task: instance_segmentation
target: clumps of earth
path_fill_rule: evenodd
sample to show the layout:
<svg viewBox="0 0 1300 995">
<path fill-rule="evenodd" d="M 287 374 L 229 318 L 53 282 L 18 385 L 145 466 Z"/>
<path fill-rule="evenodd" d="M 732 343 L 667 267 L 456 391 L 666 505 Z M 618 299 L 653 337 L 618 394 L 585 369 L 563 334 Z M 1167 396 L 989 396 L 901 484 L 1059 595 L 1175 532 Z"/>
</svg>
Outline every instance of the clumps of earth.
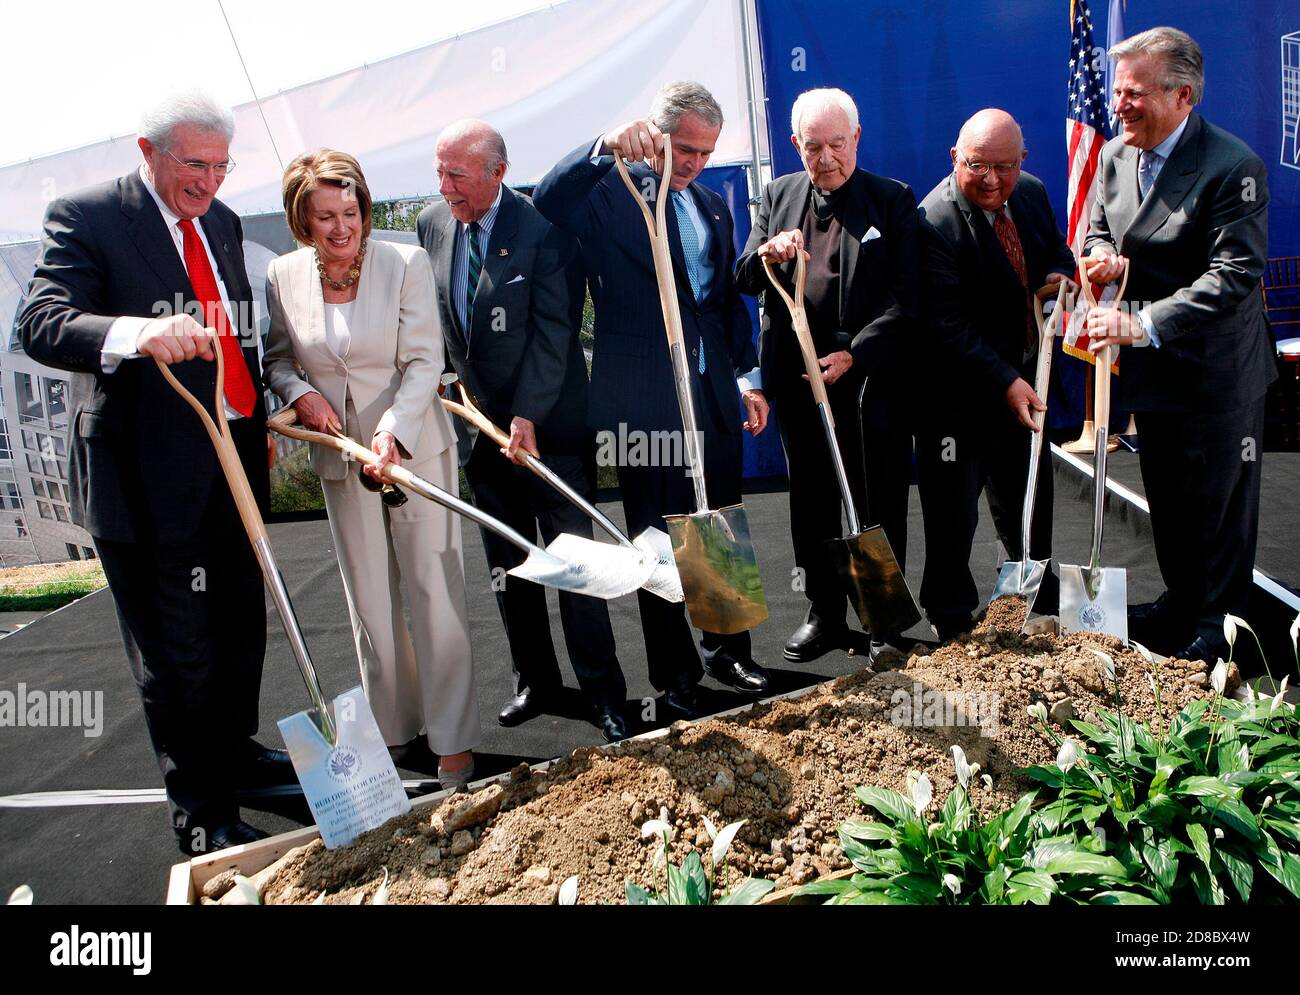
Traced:
<svg viewBox="0 0 1300 995">
<path fill-rule="evenodd" d="M 762 703 L 737 716 L 674 724 L 661 737 L 627 742 L 613 748 L 582 748 L 540 770 L 521 765 L 497 783 L 420 807 L 331 852 L 319 840 L 291 851 L 252 879 L 267 904 L 369 904 L 384 884 L 388 904 L 554 903 L 564 880 L 577 874 L 579 903 L 624 902 L 626 881 L 663 889 L 663 868 L 651 869 L 658 838 L 641 838 L 643 821 L 662 817 L 675 827 L 669 858 L 678 864 L 689 850 L 710 851 L 705 817 L 717 826 L 745 819 L 728 856 L 725 873 L 731 885 L 748 875 L 772 879 L 780 887 L 802 884 L 845 868 L 835 832 L 841 820 L 863 816 L 853 788 L 874 784 L 905 792 L 908 771 L 927 773 L 938 805 L 956 782 L 950 747 L 956 745 L 993 780 L 972 785 L 972 803 L 986 815 L 1011 803 L 1033 784 L 1015 770 L 1055 759 L 1056 744 L 1026 712 L 1029 705 L 1042 701 L 1058 734 L 1070 732 L 1070 719 L 1096 722 L 1098 709 L 1114 710 L 1116 681 L 1125 715 L 1163 728 L 1188 701 L 1210 693 L 1206 664 L 1176 660 L 1153 663 L 1109 636 L 1020 634 L 1023 603 L 1002 598 L 971 634 L 928 652 L 922 647 L 877 664 L 885 669 L 861 672 L 817 686 L 792 698 Z M 229 873 L 205 886 L 202 902 L 232 901 Z M 1112 659 L 1115 675 L 1112 683 L 1097 649 Z M 1228 691 L 1239 679 L 1233 666 Z"/>
</svg>

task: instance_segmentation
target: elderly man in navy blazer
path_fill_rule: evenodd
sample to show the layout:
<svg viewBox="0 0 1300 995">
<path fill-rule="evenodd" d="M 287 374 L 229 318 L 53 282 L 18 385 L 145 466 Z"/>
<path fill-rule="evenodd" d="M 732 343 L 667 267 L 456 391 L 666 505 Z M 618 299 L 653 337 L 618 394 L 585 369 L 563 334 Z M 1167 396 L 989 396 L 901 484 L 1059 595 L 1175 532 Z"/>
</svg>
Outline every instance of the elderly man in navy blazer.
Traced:
<svg viewBox="0 0 1300 995">
<path fill-rule="evenodd" d="M 240 820 L 235 788 L 296 780 L 286 754 L 254 742 L 267 622 L 260 571 L 210 442 L 197 416 L 162 376 L 154 361 L 169 364 L 178 380 L 210 410 L 215 395 L 215 348 L 221 348 L 225 364 L 225 406 L 232 437 L 256 498 L 267 505 L 269 456 L 251 291 L 245 269 L 240 219 L 214 197 L 233 164 L 229 152 L 234 117 L 203 94 L 187 93 L 168 100 L 143 118 L 139 142 L 144 161 L 137 172 L 54 201 L 47 210 L 44 239 L 28 298 L 17 323 L 24 350 L 41 363 L 73 372 L 73 436 L 69 465 L 74 520 L 93 536 L 117 608 L 122 635 L 166 788 L 174 829 L 183 852 L 197 853 L 256 840 L 266 835 Z"/>
<path fill-rule="evenodd" d="M 695 82 L 673 82 L 658 91 L 649 116 L 623 125 L 573 151 L 552 169 L 534 191 L 534 204 L 552 223 L 577 237 L 595 312 L 596 325 L 589 416 L 592 428 L 626 439 L 628 432 L 682 432 L 650 245 L 640 210 L 613 167 L 616 154 L 632 162 L 631 177 L 652 203 L 666 193 L 672 198 L 666 215 L 686 348 L 693 371 L 709 499 L 718 507 L 741 500 L 742 429 L 756 435 L 766 426 L 768 406 L 763 394 L 746 377 L 757 369 L 750 317 L 731 277 L 735 256 L 732 219 L 723 198 L 696 181 L 715 146 L 723 124 L 722 110 L 707 90 Z M 652 685 L 665 693 L 665 705 L 677 715 L 694 717 L 699 710 L 696 686 L 703 673 L 684 608 L 639 590 L 638 596 Z M 631 459 L 619 459 L 618 472 L 630 535 L 652 525 L 665 529 L 664 515 L 689 512 L 693 507 L 692 486 L 684 466 L 631 465 Z M 705 669 L 721 683 L 746 693 L 761 693 L 768 688 L 767 674 L 752 660 L 749 632 L 729 635 L 701 633 Z M 672 174 L 665 178 L 658 173 L 664 133 L 673 136 Z"/>
<path fill-rule="evenodd" d="M 1268 196 L 1266 166 L 1243 142 L 1192 112 L 1204 92 L 1203 54 L 1194 40 L 1177 28 L 1160 27 L 1135 35 L 1109 51 L 1116 64 L 1113 98 L 1123 131 L 1103 148 L 1087 250 L 1097 265 L 1089 271 L 1096 282 L 1117 279 L 1126 257 L 1130 270 L 1126 293 L 1131 309 L 1095 309 L 1086 319 L 1092 350 L 1123 345 L 1115 402 L 1136 412 L 1142 474 L 1157 558 L 1167 592 L 1155 603 L 1130 610 L 1130 635 L 1159 651 L 1210 663 L 1229 653 L 1223 630 L 1224 614 L 1243 615 L 1249 601 L 1258 528 L 1265 392 L 1277 375 L 1272 341 L 1263 308 L 1260 280 L 1267 256 Z"/>
</svg>

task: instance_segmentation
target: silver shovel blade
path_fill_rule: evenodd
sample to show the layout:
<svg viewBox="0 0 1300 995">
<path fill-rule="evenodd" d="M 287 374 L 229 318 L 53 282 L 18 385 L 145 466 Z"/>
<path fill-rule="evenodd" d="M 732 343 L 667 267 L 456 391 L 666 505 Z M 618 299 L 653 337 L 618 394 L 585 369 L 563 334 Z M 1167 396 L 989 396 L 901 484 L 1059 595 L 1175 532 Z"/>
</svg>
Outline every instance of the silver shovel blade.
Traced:
<svg viewBox="0 0 1300 995">
<path fill-rule="evenodd" d="M 827 547 L 846 592 L 863 626 L 878 637 L 904 632 L 922 618 L 882 526 L 874 526 L 856 534 L 827 541 Z"/>
<path fill-rule="evenodd" d="M 278 721 L 278 725 L 307 800 L 327 849 L 345 845 L 362 833 L 410 810 L 410 803 L 361 686 L 335 697 L 333 705 L 336 740 L 333 744 L 323 736 L 313 713 L 305 710 Z"/>
<path fill-rule="evenodd" d="M 608 600 L 628 594 L 642 586 L 655 568 L 655 557 L 642 550 L 598 542 L 562 532 L 545 550 L 533 549 L 523 562 L 508 571 L 512 575 L 560 590 Z"/>
<path fill-rule="evenodd" d="M 674 557 L 670 537 L 663 531 L 653 527 L 649 527 L 633 540 L 634 545 L 655 558 L 655 566 L 648 580 L 642 585 L 645 590 L 669 602 L 680 603 L 685 599 L 680 576 Z"/>
<path fill-rule="evenodd" d="M 748 631 L 766 619 L 768 612 L 759 569 L 744 508 L 738 504 L 719 509 L 683 515 L 665 515 L 672 542 L 673 554 L 681 579 L 687 610 L 693 625 L 704 632 L 730 634 Z"/>
<path fill-rule="evenodd" d="M 1122 568 L 1090 568 L 1074 565 L 1062 565 L 1060 576 L 1060 630 L 1110 634 L 1128 644 L 1126 571 Z"/>
<path fill-rule="evenodd" d="M 1006 561 L 1002 566 L 991 598 L 991 602 L 1007 596 L 1023 599 L 1026 604 L 1025 626 L 1029 625 L 1029 620 L 1033 614 L 1033 607 L 1049 565 L 1049 561 L 1029 560 L 1027 561 Z"/>
</svg>

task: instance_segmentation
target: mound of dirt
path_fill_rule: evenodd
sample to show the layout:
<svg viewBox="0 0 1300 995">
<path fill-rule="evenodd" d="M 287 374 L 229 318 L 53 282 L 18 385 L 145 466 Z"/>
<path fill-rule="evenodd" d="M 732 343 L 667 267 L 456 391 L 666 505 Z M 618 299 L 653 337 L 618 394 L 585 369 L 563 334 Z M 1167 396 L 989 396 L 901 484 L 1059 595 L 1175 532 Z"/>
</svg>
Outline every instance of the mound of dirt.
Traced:
<svg viewBox="0 0 1300 995">
<path fill-rule="evenodd" d="M 937 808 L 956 781 L 950 748 L 957 744 L 993 783 L 973 785 L 973 805 L 985 814 L 1009 804 L 1032 784 L 1014 770 L 1053 759 L 1057 748 L 1025 711 L 1034 702 L 1044 702 L 1059 733 L 1071 717 L 1095 721 L 1097 709 L 1115 709 L 1115 689 L 1094 649 L 1112 657 L 1124 714 L 1162 727 L 1191 699 L 1209 693 L 1205 664 L 1169 660 L 1155 666 L 1108 636 L 1021 636 L 1019 604 L 1006 599 L 994 605 L 975 632 L 928 653 L 896 654 L 887 669 L 850 675 L 732 717 L 674 724 L 664 735 L 604 749 L 584 748 L 538 772 L 521 765 L 502 782 L 453 796 L 365 834 L 348 846 L 327 852 L 319 841 L 285 859 L 263 890 L 267 903 L 370 903 L 387 871 L 389 903 L 553 903 L 563 880 L 577 874 L 582 903 L 623 902 L 625 881 L 663 888 L 663 870 L 651 871 L 656 841 L 640 838 L 641 823 L 664 813 L 676 829 L 670 852 L 677 863 L 694 847 L 707 857 L 710 843 L 703 819 L 718 826 L 746 819 L 730 852 L 726 874 L 732 883 L 749 874 L 772 879 L 780 886 L 800 884 L 846 866 L 835 839 L 838 822 L 864 813 L 853 792 L 856 785 L 872 784 L 904 791 L 909 769 L 929 775 Z"/>
</svg>

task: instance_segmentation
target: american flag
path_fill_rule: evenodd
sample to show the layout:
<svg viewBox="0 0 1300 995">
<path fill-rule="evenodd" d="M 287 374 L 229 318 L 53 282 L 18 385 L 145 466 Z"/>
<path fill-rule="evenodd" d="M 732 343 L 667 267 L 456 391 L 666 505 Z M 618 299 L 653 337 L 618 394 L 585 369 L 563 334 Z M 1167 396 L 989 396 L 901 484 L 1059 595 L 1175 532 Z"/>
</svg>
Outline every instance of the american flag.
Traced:
<svg viewBox="0 0 1300 995">
<path fill-rule="evenodd" d="M 1096 192 L 1095 182 L 1101 149 L 1107 138 L 1107 100 L 1103 82 L 1106 65 L 1105 50 L 1094 46 L 1092 20 L 1086 0 L 1071 0 L 1071 41 L 1067 88 L 1066 134 L 1068 153 L 1068 219 L 1067 240 L 1077 259 L 1081 258 Z M 1079 337 L 1080 316 L 1077 312 L 1065 334 L 1063 346 L 1070 354 L 1091 362 L 1093 358 L 1086 350 L 1086 336 Z"/>
</svg>

